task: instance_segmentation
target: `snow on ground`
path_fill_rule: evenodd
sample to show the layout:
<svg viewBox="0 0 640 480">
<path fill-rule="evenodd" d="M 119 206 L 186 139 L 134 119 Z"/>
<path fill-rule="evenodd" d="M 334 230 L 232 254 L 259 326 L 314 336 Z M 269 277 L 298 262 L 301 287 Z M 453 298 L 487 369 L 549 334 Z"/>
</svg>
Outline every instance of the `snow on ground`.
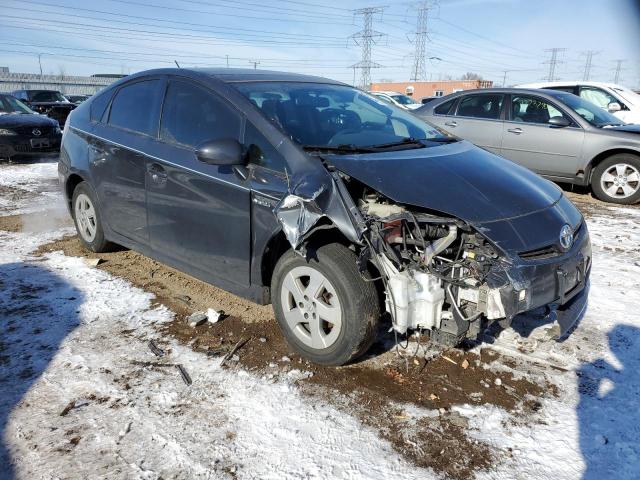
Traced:
<svg viewBox="0 0 640 480">
<path fill-rule="evenodd" d="M 35 163 L 2 165 L 0 169 L 0 215 L 21 214 L 49 210 L 53 204 L 62 205 L 57 182 L 57 163 L 49 161 Z"/>
<path fill-rule="evenodd" d="M 168 358 L 155 358 L 146 343 L 157 336 L 156 326 L 171 319 L 172 312 L 154 305 L 152 296 L 126 282 L 58 252 L 35 258 L 30 252 L 62 233 L 61 229 L 50 233 L 0 233 L 0 431 L 0 463 L 13 466 L 0 472 L 0 478 L 340 478 L 437 478 L 435 474 L 411 466 L 358 420 L 327 403 L 301 395 L 296 384 L 260 378 L 244 371 L 222 369 L 217 361 L 173 343 Z M 492 348 L 529 362 L 565 368 L 539 367 L 537 372 L 559 387 L 559 398 L 542 400 L 542 407 L 533 417 L 517 418 L 496 407 L 459 406 L 454 409 L 469 419 L 469 435 L 496 447 L 497 452 L 511 449 L 512 456 L 500 459 L 494 470 L 477 475 L 483 479 L 635 479 L 640 471 L 640 413 L 636 405 L 640 394 L 640 209 L 600 207 L 588 217 L 594 255 L 589 308 L 577 329 L 564 343 L 549 342 L 544 325 L 525 338 L 510 330 L 504 331 Z M 0 168 L 0 186 L 32 188 L 55 177 L 55 170 L 49 163 Z M 187 388 L 175 367 L 145 363 L 182 363 L 194 382 Z M 5 215 L 27 208 L 20 202 L 1 211 Z"/>
<path fill-rule="evenodd" d="M 354 418 L 327 404 L 313 403 L 300 394 L 294 384 L 269 381 L 241 371 L 226 371 L 214 360 L 173 343 L 167 360 L 154 357 L 146 343 L 157 335 L 154 325 L 171 320 L 172 312 L 152 304 L 152 296 L 126 282 L 58 252 L 36 259 L 28 253 L 40 243 L 49 242 L 54 234 L 39 235 L 18 233 L 2 235 L 0 254 L 0 302 L 2 337 L 0 348 L 0 428 L 3 434 L 0 463 L 11 466 L 0 471 L 0 478 L 257 478 L 261 479 L 306 478 L 436 478 L 431 472 L 417 469 L 398 456 L 388 444 Z M 150 366 L 135 362 L 181 363 L 194 382 L 186 387 L 174 366 Z M 61 416 L 67 405 L 73 406 Z"/>
</svg>

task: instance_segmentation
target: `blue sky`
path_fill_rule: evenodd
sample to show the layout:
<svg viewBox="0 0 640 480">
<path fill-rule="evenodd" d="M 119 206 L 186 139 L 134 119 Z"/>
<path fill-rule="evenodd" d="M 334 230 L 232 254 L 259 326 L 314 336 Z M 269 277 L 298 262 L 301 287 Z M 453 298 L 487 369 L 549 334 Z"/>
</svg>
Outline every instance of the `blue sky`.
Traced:
<svg viewBox="0 0 640 480">
<path fill-rule="evenodd" d="M 352 10 L 370 6 L 386 5 L 384 12 L 374 18 L 374 29 L 385 34 L 373 48 L 373 60 L 381 66 L 372 71 L 372 79 L 408 80 L 412 70 L 413 33 L 416 29 L 415 2 L 391 1 L 376 3 L 366 0 L 344 0 L 337 2 L 317 0 L 95 0 L 3 0 L 0 21 L 0 66 L 7 66 L 13 71 L 39 73 L 38 53 L 44 73 L 86 74 L 99 73 L 128 73 L 155 67 L 173 65 L 174 58 L 183 66 L 226 66 L 239 67 L 253 67 L 252 61 L 260 62 L 256 67 L 316 74 L 352 83 L 354 71 L 350 66 L 360 60 L 360 47 L 348 38 L 362 28 L 362 20 Z M 624 59 L 621 83 L 640 88 L 640 1 L 631 0 L 441 0 L 429 11 L 427 56 L 442 59 L 427 61 L 427 79 L 456 78 L 469 70 L 501 84 L 505 74 L 507 85 L 543 79 L 548 72 L 546 48 L 565 48 L 556 75 L 563 79 L 582 79 L 587 50 L 594 50 L 591 73 L 591 80 L 613 81 L 616 59 Z"/>
</svg>

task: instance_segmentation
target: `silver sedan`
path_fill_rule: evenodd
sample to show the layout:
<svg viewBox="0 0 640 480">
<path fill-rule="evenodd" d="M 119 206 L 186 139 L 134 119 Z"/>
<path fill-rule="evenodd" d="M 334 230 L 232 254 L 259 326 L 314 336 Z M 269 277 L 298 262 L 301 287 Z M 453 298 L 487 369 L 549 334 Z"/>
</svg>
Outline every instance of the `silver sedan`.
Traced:
<svg viewBox="0 0 640 480">
<path fill-rule="evenodd" d="M 431 102 L 412 113 L 451 133 L 524 166 L 553 181 L 590 186 L 597 197 L 609 203 L 630 204 L 640 202 L 640 125 L 623 124 L 620 119 L 586 100 L 572 94 L 553 90 L 496 88 L 462 91 Z"/>
</svg>

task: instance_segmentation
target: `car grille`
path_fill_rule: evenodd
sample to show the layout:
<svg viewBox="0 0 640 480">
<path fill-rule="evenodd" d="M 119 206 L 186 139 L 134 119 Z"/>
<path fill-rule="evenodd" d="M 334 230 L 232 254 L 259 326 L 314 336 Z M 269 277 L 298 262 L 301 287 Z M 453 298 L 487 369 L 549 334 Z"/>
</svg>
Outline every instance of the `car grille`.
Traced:
<svg viewBox="0 0 640 480">
<path fill-rule="evenodd" d="M 20 127 L 16 127 L 11 129 L 18 134 L 28 136 L 35 137 L 37 136 L 33 134 L 33 130 L 40 130 L 40 137 L 44 137 L 52 135 L 54 132 L 54 127 L 50 126 L 22 126 Z"/>
<path fill-rule="evenodd" d="M 529 260 L 539 260 L 551 258 L 565 253 L 562 251 L 555 245 L 549 245 L 537 249 L 521 252 L 518 254 L 522 259 Z M 574 232 L 574 242 L 576 242 L 584 225 L 584 221 L 583 220 Z"/>
</svg>

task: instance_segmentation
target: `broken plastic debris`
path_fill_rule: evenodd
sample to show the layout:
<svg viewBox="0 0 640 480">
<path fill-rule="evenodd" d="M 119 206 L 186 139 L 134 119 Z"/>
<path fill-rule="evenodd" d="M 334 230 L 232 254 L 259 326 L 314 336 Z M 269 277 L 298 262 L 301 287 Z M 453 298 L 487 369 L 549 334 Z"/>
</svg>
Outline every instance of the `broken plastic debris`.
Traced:
<svg viewBox="0 0 640 480">
<path fill-rule="evenodd" d="M 190 386 L 192 383 L 191 377 L 189 375 L 182 365 L 178 364 L 177 363 L 176 367 L 180 373 L 181 376 L 186 385 Z"/>
<path fill-rule="evenodd" d="M 469 363 L 467 359 L 464 359 L 462 363 L 461 362 L 461 366 L 463 369 L 467 369 L 469 367 Z"/>
<path fill-rule="evenodd" d="M 218 322 L 221 318 L 223 312 L 218 312 L 212 308 L 208 308 L 206 313 L 206 317 L 207 319 L 210 323 L 214 323 Z"/>
<path fill-rule="evenodd" d="M 91 267 L 95 267 L 99 265 L 104 262 L 104 260 L 100 258 L 85 258 L 83 259 L 85 264 Z"/>
<path fill-rule="evenodd" d="M 207 313 L 206 313 L 202 311 L 192 313 L 186 320 L 190 327 L 194 327 L 199 326 L 207 322 L 208 316 L 207 318 Z"/>
</svg>

